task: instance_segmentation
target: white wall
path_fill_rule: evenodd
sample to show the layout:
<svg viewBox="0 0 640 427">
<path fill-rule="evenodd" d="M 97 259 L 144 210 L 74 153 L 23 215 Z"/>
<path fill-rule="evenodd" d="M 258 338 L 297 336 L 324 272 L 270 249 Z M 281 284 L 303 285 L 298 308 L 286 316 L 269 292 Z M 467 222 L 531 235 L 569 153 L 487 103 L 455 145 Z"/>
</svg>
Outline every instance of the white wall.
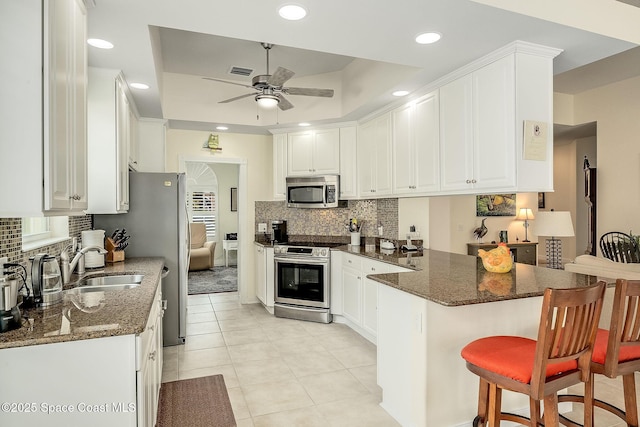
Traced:
<svg viewBox="0 0 640 427">
<path fill-rule="evenodd" d="M 224 260 L 223 241 L 227 233 L 238 233 L 238 211 L 233 212 L 230 210 L 231 206 L 230 188 L 238 188 L 238 181 L 239 166 L 236 164 L 208 164 L 211 169 L 215 172 L 218 180 L 218 225 L 217 242 L 215 262 L 216 266 L 224 265 Z M 230 251 L 229 258 L 230 265 L 236 264 L 236 251 Z"/>
<path fill-rule="evenodd" d="M 249 231 L 245 236 L 239 235 L 239 244 L 241 249 L 245 248 L 239 267 L 242 271 L 241 296 L 241 302 L 256 302 L 255 293 L 254 260 L 253 251 L 255 212 L 255 200 L 270 200 L 272 196 L 272 137 L 268 136 L 240 134 L 219 134 L 220 147 L 223 151 L 213 153 L 209 150 L 202 148 L 203 143 L 207 141 L 210 132 L 168 129 L 167 133 L 166 148 L 166 171 L 179 171 L 179 156 L 186 156 L 192 160 L 196 156 L 206 161 L 212 161 L 216 159 L 242 159 L 246 161 L 247 167 L 247 183 L 246 188 L 239 189 L 239 196 L 246 197 L 247 210 L 244 214 L 244 228 Z"/>
<path fill-rule="evenodd" d="M 598 191 L 597 222 L 598 238 L 607 231 L 640 232 L 640 223 L 636 214 L 640 209 L 640 136 L 640 77 L 636 77 L 581 93 L 574 96 L 575 123 L 597 122 L 597 169 Z"/>
<path fill-rule="evenodd" d="M 413 238 L 423 240 L 425 248 L 428 248 L 429 238 L 429 205 L 430 199 L 425 197 L 419 197 L 415 198 L 402 198 L 398 200 L 398 228 L 399 232 L 398 239 L 406 239 L 411 225 L 415 226 L 416 232 Z"/>
</svg>

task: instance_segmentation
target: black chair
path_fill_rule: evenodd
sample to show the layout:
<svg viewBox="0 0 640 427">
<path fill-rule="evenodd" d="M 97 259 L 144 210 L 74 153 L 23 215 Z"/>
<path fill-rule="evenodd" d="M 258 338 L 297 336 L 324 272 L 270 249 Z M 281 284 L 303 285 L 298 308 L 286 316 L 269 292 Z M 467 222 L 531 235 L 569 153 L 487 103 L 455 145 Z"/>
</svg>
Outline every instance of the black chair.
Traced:
<svg viewBox="0 0 640 427">
<path fill-rule="evenodd" d="M 636 240 L 629 235 L 621 232 L 607 232 L 600 239 L 600 248 L 604 257 L 616 262 L 627 263 L 640 263 L 640 249 Z"/>
</svg>

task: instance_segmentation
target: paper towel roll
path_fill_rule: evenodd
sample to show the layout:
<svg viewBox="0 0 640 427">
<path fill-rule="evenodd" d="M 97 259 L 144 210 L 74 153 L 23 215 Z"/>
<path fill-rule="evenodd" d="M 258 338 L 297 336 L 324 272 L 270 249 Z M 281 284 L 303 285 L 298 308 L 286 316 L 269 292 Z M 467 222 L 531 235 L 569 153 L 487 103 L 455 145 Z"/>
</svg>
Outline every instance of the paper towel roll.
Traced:
<svg viewBox="0 0 640 427">
<path fill-rule="evenodd" d="M 104 244 L 105 230 L 86 230 L 81 232 L 82 247 L 97 246 L 104 248 Z M 94 251 L 90 251 L 84 255 L 86 268 L 92 268 L 103 267 L 105 264 L 105 256 Z"/>
</svg>

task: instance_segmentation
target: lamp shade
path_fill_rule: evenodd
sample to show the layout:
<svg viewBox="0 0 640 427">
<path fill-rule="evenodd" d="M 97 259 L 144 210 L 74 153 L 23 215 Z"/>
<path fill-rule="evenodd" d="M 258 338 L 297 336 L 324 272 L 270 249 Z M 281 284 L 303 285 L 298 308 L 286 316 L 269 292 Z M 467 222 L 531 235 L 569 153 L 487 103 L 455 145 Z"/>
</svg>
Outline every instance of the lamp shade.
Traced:
<svg viewBox="0 0 640 427">
<path fill-rule="evenodd" d="M 539 211 L 537 215 L 535 226 L 536 234 L 540 236 L 561 237 L 570 237 L 575 235 L 570 213 L 567 211 L 557 211 L 541 212 Z"/>
<path fill-rule="evenodd" d="M 517 215 L 515 219 L 518 220 L 531 220 L 535 219 L 535 218 L 531 209 L 529 208 L 520 208 Z"/>
</svg>

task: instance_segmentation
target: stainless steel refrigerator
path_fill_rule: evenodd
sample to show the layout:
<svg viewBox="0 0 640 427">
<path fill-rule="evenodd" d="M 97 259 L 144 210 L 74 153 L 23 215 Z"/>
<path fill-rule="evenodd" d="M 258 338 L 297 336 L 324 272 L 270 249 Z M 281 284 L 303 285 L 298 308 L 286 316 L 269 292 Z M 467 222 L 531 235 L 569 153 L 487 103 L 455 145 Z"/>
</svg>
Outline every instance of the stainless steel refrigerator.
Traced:
<svg viewBox="0 0 640 427">
<path fill-rule="evenodd" d="M 168 173 L 151 173 L 129 172 L 129 212 L 124 214 L 102 215 L 94 215 L 94 228 L 105 230 L 107 237 L 115 230 L 125 228 L 130 238 L 125 253 L 127 258 L 134 257 L 164 257 L 165 266 L 169 271 L 167 276 L 162 279 L 162 287 L 163 299 L 167 301 L 163 321 L 163 332 L 164 346 L 183 344 L 186 336 L 187 282 L 190 247 L 186 192 L 186 174 Z"/>
</svg>

